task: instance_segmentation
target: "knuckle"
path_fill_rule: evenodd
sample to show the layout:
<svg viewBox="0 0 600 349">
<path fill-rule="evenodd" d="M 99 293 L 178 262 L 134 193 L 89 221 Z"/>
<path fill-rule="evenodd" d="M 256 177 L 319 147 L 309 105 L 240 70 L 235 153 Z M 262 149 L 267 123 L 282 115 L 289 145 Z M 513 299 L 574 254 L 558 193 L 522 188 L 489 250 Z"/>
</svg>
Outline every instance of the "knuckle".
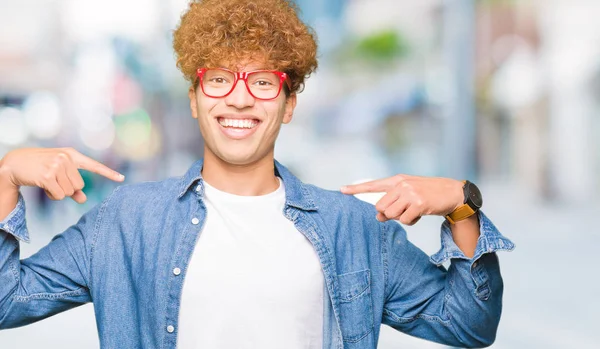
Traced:
<svg viewBox="0 0 600 349">
<path fill-rule="evenodd" d="M 63 163 L 71 161 L 70 160 L 70 156 L 65 152 L 60 152 L 56 154 L 55 161 L 59 163 Z"/>
</svg>

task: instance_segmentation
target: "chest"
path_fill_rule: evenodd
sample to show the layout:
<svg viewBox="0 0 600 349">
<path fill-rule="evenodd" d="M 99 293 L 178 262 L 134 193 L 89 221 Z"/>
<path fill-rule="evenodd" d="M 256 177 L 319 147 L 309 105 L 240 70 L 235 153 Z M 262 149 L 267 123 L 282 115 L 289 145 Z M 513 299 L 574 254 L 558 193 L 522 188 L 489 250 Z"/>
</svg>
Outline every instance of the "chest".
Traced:
<svg viewBox="0 0 600 349">
<path fill-rule="evenodd" d="M 287 219 L 279 212 L 260 211 L 255 213 L 251 210 L 233 212 L 215 207 L 207 206 L 207 216 L 193 251 L 186 275 L 185 289 L 197 289 L 209 296 L 216 297 L 261 299 L 282 304 L 293 304 L 299 301 L 311 302 L 320 297 L 323 287 L 323 276 L 318 256 L 309 240 L 297 230 L 293 223 Z"/>
</svg>

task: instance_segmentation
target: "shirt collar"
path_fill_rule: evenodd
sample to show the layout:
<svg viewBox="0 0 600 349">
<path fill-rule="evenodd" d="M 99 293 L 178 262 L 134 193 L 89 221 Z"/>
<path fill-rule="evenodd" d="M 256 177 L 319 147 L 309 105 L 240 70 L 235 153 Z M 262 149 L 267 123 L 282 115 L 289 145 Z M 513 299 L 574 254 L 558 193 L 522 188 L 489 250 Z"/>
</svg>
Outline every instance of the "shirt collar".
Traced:
<svg viewBox="0 0 600 349">
<path fill-rule="evenodd" d="M 285 186 L 286 206 L 292 206 L 306 211 L 317 210 L 318 208 L 314 202 L 313 198 L 306 185 L 303 183 L 284 166 L 275 160 L 275 174 L 281 178 Z M 203 158 L 193 163 L 184 176 L 180 178 L 179 194 L 178 198 L 183 197 L 196 183 L 199 187 L 198 191 L 202 196 L 204 191 L 203 184 L 203 180 L 201 175 L 201 171 L 203 164 Z"/>
</svg>

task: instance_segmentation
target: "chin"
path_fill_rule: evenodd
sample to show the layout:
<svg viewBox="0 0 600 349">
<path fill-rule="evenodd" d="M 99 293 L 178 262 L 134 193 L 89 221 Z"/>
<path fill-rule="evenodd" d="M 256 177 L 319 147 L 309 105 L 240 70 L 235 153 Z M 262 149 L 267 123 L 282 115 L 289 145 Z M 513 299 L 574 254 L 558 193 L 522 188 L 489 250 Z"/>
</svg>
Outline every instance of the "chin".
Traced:
<svg viewBox="0 0 600 349">
<path fill-rule="evenodd" d="M 228 164 L 239 166 L 249 165 L 258 161 L 262 158 L 256 154 L 243 154 L 237 153 L 233 154 L 231 153 L 221 152 L 219 158 L 224 162 Z"/>
<path fill-rule="evenodd" d="M 223 163 L 236 166 L 244 166 L 253 164 L 259 162 L 272 154 L 273 153 L 260 147 L 253 146 L 250 144 L 243 145 L 239 144 L 233 146 L 229 145 L 220 147 L 211 147 L 206 143 L 205 153 L 210 153 L 214 157 L 218 158 Z"/>
</svg>

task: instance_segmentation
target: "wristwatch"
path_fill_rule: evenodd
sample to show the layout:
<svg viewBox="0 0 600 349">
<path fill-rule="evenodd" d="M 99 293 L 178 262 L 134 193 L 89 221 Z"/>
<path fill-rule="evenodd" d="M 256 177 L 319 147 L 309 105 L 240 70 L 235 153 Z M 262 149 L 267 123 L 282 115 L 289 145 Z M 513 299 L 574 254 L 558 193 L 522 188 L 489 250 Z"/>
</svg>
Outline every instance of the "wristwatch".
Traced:
<svg viewBox="0 0 600 349">
<path fill-rule="evenodd" d="M 464 180 L 463 183 L 464 202 L 462 206 L 459 207 L 445 217 L 448 221 L 452 224 L 465 219 L 477 213 L 482 206 L 483 202 L 481 193 L 478 187 L 474 184 L 468 180 Z"/>
</svg>

